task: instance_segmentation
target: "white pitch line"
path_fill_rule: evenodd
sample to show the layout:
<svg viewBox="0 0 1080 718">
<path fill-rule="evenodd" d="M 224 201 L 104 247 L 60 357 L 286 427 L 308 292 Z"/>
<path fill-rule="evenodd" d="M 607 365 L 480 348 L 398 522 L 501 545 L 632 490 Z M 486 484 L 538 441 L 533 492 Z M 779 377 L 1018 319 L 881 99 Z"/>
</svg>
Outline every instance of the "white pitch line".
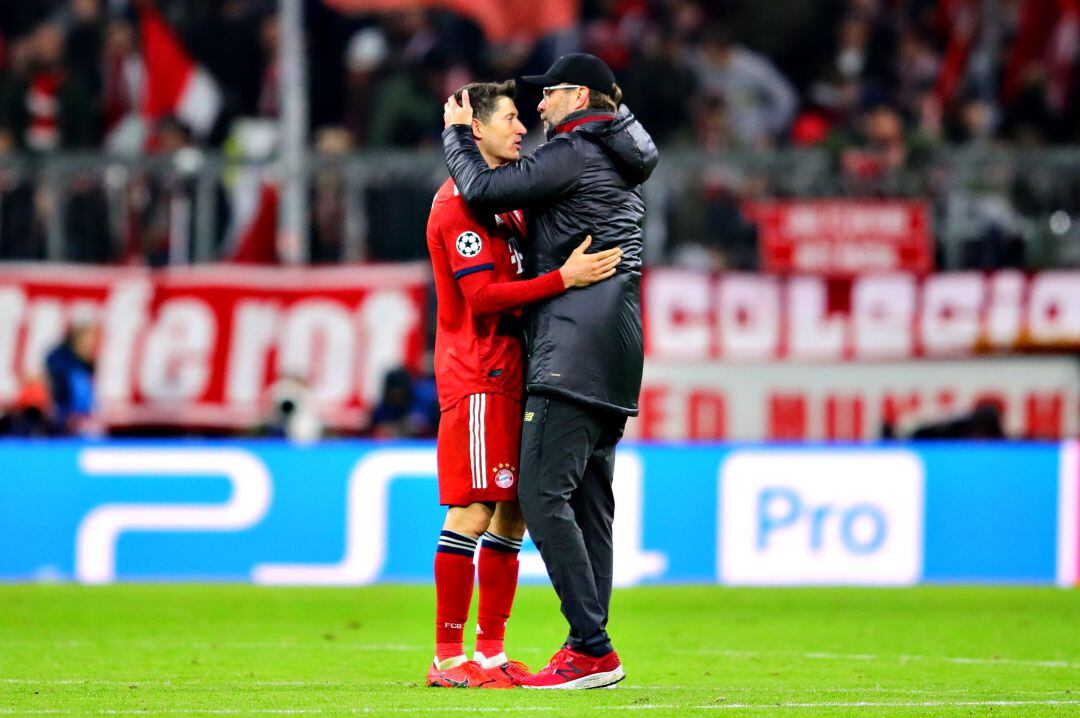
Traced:
<svg viewBox="0 0 1080 718">
<path fill-rule="evenodd" d="M 918 689 L 876 687 L 858 688 L 851 687 L 837 688 L 820 687 L 816 688 L 784 689 L 712 686 L 664 685 L 659 684 L 647 685 L 628 685 L 621 683 L 618 687 L 619 691 L 638 690 L 697 690 L 723 694 L 749 694 L 762 693 L 792 695 L 820 693 L 851 694 L 912 695 L 976 695 L 995 694 L 1048 696 L 1053 695 L 1072 695 L 1074 691 L 1067 689 L 1054 690 L 1024 689 L 1013 689 L 1003 690 L 995 688 L 974 689 L 968 688 Z"/>
<path fill-rule="evenodd" d="M 905 654 L 895 655 L 861 654 L 849 654 L 822 652 L 749 651 L 717 649 L 696 649 L 682 650 L 677 649 L 673 652 L 736 658 L 757 658 L 791 656 L 811 660 L 870 661 L 896 661 L 902 663 L 920 661 L 978 665 L 1003 665 L 1045 668 L 1080 669 L 1080 663 L 1058 660 L 961 657 L 917 655 Z"/>
<path fill-rule="evenodd" d="M 772 710 L 776 708 L 795 709 L 840 708 L 874 708 L 991 707 L 1076 706 L 1080 704 L 1080 700 L 989 700 L 979 701 L 971 700 L 969 701 L 924 701 L 902 702 L 866 701 L 844 702 L 837 701 L 815 702 L 801 702 L 766 704 L 747 704 L 743 703 L 693 706 L 689 709 L 712 710 Z"/>
<path fill-rule="evenodd" d="M 375 651 L 402 652 L 423 650 L 424 646 L 387 643 L 354 643 L 332 639 L 325 639 L 309 641 L 289 641 L 215 642 L 211 641 L 175 642 L 136 639 L 130 640 L 92 642 L 88 641 L 46 641 L 42 642 L 28 641 L 0 641 L 0 647 L 37 647 L 48 645 L 59 648 L 112 647 L 127 647 L 189 649 L 272 649 L 321 648 L 337 648 L 362 651 Z"/>
<path fill-rule="evenodd" d="M 371 683 L 356 681 L 246 680 L 223 681 L 190 679 L 172 679 L 160 681 L 81 678 L 58 679 L 0 678 L 0 684 L 19 685 L 64 686 L 68 685 L 85 686 L 136 686 L 153 689 L 168 688 L 239 688 L 252 687 L 345 688 L 363 689 L 401 687 L 402 682 L 389 682 Z M 877 686 L 864 688 L 850 687 L 835 687 L 768 689 L 767 693 L 789 695 L 818 694 L 939 695 L 947 694 L 964 695 L 981 695 L 1006 693 L 1010 695 L 1038 695 L 1071 694 L 1071 690 L 1010 689 L 1006 691 L 992 688 L 980 689 L 961 688 L 923 689 L 891 688 Z M 619 691 L 632 691 L 687 690 L 729 694 L 756 694 L 766 690 L 761 688 L 666 684 L 628 684 L 619 685 Z"/>
<path fill-rule="evenodd" d="M 288 641 L 220 642 L 173 642 L 142 639 L 124 641 L 106 641 L 100 642 L 78 641 L 35 642 L 31 641 L 0 641 L 0 647 L 36 647 L 45 643 L 61 648 L 99 646 L 127 646 L 153 648 L 194 649 L 267 649 L 330 648 L 376 652 L 407 652 L 425 650 L 425 646 L 406 644 L 384 643 L 352 643 L 338 640 Z M 782 656 L 792 656 L 810 660 L 887 661 L 907 662 L 922 661 L 977 665 L 1004 665 L 1067 669 L 1073 670 L 1080 669 L 1080 663 L 1061 660 L 934 656 L 909 654 L 889 655 L 862 653 L 846 654 L 820 651 L 808 652 L 764 651 L 720 649 L 674 649 L 673 652 L 734 658 L 756 658 Z M 522 651 L 530 654 L 536 651 Z"/>
<path fill-rule="evenodd" d="M 200 687 L 341 687 L 353 686 L 358 687 L 365 685 L 355 682 L 309 681 L 282 681 L 262 680 L 240 681 L 192 680 L 177 680 L 149 681 L 141 679 L 126 680 L 84 678 L 62 679 L 0 678 L 0 684 L 31 685 L 91 685 L 114 686 L 136 686 L 154 688 Z M 399 685 L 393 683 L 380 684 L 384 686 Z"/>
<path fill-rule="evenodd" d="M 589 710 L 607 712 L 665 710 L 773 711 L 779 709 L 815 709 L 828 708 L 851 709 L 997 707 L 1067 707 L 1080 706 L 1080 700 L 968 700 L 964 701 L 850 701 L 742 703 L 695 705 L 677 704 L 656 704 L 589 706 Z M 28 714 L 39 715 L 151 715 L 174 714 L 220 715 L 253 714 L 278 715 L 303 715 L 333 713 L 367 714 L 372 713 L 414 713 L 421 710 L 433 713 L 505 713 L 508 709 L 501 706 L 465 707 L 461 706 L 444 708 L 418 707 L 305 708 L 185 709 L 152 710 L 148 709 L 105 709 L 94 711 L 71 711 L 59 709 L 28 709 L 0 708 L 0 715 Z M 566 704 L 552 706 L 515 706 L 511 712 L 535 712 L 556 713 L 565 712 Z"/>
</svg>

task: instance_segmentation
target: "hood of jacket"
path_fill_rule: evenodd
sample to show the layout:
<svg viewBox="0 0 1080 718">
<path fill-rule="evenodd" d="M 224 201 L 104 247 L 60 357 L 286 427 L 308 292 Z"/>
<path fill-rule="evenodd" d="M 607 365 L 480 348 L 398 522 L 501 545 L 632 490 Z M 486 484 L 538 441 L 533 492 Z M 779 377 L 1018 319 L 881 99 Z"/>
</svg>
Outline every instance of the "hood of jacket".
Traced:
<svg viewBox="0 0 1080 718">
<path fill-rule="evenodd" d="M 632 185 L 642 184 L 648 179 L 658 162 L 658 151 L 650 135 L 625 105 L 621 105 L 617 114 L 611 122 L 598 122 L 583 124 L 577 130 L 599 145 L 612 160 L 621 175 Z"/>
</svg>

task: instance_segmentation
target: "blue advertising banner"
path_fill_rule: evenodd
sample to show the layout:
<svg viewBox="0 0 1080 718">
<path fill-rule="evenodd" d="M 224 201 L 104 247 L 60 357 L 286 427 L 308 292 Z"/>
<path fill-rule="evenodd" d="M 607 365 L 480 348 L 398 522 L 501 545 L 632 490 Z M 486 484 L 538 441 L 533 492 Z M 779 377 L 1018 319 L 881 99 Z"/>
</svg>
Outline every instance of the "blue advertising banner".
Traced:
<svg viewBox="0 0 1080 718">
<path fill-rule="evenodd" d="M 617 584 L 696 582 L 748 585 L 907 585 L 926 582 L 1075 583 L 1077 575 L 1078 452 L 1076 444 L 900 444 L 867 446 L 671 445 L 632 444 L 620 447 L 616 470 L 615 579 Z M 70 580 L 96 584 L 117 581 L 236 581 L 269 584 L 353 585 L 377 582 L 430 582 L 433 550 L 444 512 L 437 504 L 434 445 L 427 443 L 326 442 L 305 447 L 277 442 L 0 442 L 0 581 Z M 522 555 L 522 579 L 546 580 L 541 558 L 529 544 Z"/>
</svg>

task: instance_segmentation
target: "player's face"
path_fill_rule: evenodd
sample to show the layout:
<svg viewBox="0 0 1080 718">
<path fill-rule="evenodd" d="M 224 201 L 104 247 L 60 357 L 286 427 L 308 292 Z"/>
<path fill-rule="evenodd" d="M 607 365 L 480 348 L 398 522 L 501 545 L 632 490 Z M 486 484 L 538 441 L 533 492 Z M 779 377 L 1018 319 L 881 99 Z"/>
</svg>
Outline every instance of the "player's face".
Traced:
<svg viewBox="0 0 1080 718">
<path fill-rule="evenodd" d="M 519 119 L 517 109 L 513 100 L 507 97 L 500 97 L 489 121 L 483 124 L 483 136 L 479 141 L 486 154 L 504 163 L 520 160 L 522 139 L 528 131 Z"/>
</svg>

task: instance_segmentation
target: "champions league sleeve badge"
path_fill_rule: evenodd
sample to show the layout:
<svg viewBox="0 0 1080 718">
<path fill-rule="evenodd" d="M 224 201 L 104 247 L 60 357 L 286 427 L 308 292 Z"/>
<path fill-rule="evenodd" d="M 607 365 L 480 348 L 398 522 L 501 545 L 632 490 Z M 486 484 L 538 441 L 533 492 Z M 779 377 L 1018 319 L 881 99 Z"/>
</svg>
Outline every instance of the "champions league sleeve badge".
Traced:
<svg viewBox="0 0 1080 718">
<path fill-rule="evenodd" d="M 480 253 L 482 246 L 482 242 L 481 238 L 477 233 L 470 231 L 466 231 L 457 236 L 456 243 L 456 248 L 459 254 L 466 258 L 471 258 L 476 256 Z"/>
</svg>

